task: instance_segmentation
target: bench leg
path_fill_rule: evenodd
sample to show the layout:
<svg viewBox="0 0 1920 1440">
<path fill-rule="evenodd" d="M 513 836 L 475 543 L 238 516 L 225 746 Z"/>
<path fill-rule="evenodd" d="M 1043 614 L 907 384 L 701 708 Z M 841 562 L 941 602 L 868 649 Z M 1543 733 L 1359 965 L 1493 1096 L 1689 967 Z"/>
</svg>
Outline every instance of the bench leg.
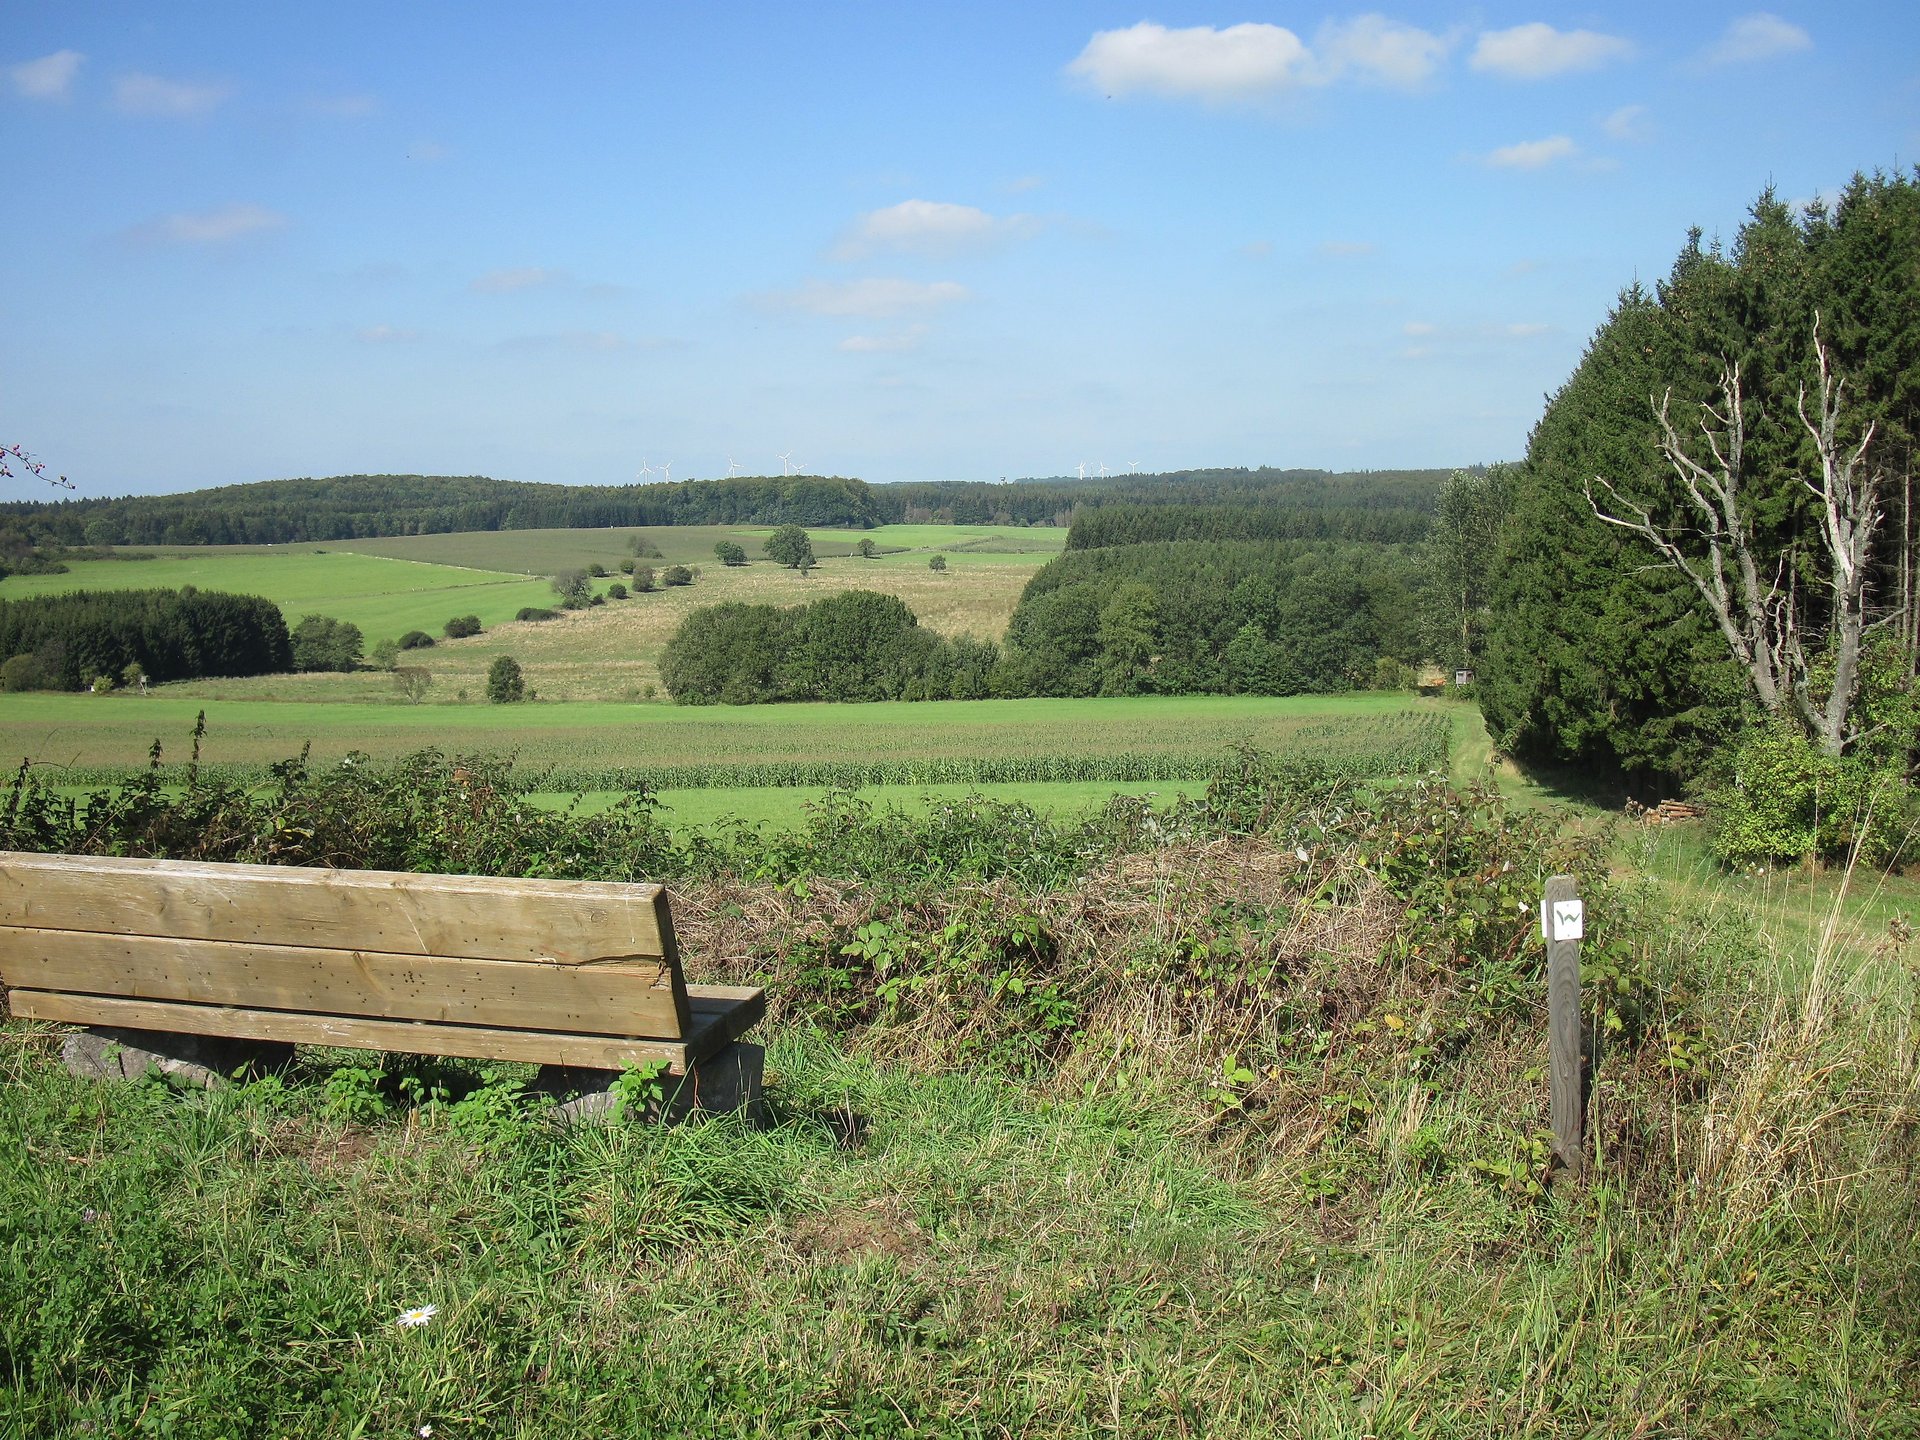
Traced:
<svg viewBox="0 0 1920 1440">
<path fill-rule="evenodd" d="M 740 1111 L 750 1122 L 759 1123 L 763 1117 L 762 1083 L 765 1047 L 737 1041 L 721 1051 L 695 1063 L 685 1075 L 671 1074 L 663 1078 L 663 1100 L 635 1118 L 662 1124 L 693 1122 L 723 1113 Z M 550 1066 L 541 1068 L 529 1090 L 553 1095 L 559 1102 L 555 1114 L 563 1123 L 602 1121 L 609 1117 L 616 1103 L 617 1093 L 611 1088 L 620 1072 L 578 1067 Z"/>
<path fill-rule="evenodd" d="M 237 1072 L 264 1073 L 284 1068 L 293 1060 L 294 1048 L 291 1044 L 218 1037 L 93 1026 L 73 1033 L 63 1042 L 62 1057 L 71 1072 L 83 1078 L 102 1080 L 141 1079 L 155 1068 L 171 1082 L 188 1088 L 218 1088 Z"/>
</svg>

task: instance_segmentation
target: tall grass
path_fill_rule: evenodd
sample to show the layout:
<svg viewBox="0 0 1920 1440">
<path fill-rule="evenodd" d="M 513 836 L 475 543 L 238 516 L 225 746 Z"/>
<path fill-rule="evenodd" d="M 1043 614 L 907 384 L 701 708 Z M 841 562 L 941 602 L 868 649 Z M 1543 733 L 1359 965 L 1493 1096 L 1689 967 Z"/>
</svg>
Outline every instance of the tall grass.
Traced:
<svg viewBox="0 0 1920 1440">
<path fill-rule="evenodd" d="M 1919 1099 L 1911 944 L 1895 930 L 1862 945 L 1841 920 L 1810 936 L 1731 889 L 1689 898 L 1608 870 L 1602 845 L 1447 788 L 1304 784 L 1250 759 L 1199 801 L 1162 814 L 1124 806 L 1088 827 L 964 806 L 907 822 L 838 800 L 801 834 L 723 839 L 683 858 L 675 914 L 697 975 L 771 984 L 771 1128 L 556 1130 L 519 1098 L 511 1068 L 307 1051 L 286 1079 L 204 1095 L 84 1084 L 60 1069 L 45 1026 L 0 1028 L 0 1424 L 22 1434 L 603 1435 L 1893 1435 L 1920 1433 Z M 1590 906 L 1585 1015 L 1594 1039 L 1591 1163 L 1578 1183 L 1552 1170 L 1545 1146 L 1544 997 L 1531 907 L 1544 873 L 1576 872 Z M 443 776 L 469 826 L 494 813 Z M 430 801 L 406 813 L 415 830 L 449 822 Z M 418 1330 L 394 1322 L 425 1303 L 439 1311 Z"/>
</svg>

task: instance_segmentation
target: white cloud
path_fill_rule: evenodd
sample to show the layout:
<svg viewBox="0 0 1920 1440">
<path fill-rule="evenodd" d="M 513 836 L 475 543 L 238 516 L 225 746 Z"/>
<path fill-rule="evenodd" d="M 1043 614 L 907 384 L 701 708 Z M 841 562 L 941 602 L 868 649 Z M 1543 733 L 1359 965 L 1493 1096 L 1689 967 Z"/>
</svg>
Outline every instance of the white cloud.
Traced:
<svg viewBox="0 0 1920 1440">
<path fill-rule="evenodd" d="M 564 271 L 529 266 L 495 270 L 472 280 L 469 288 L 477 294 L 502 294 L 563 284 L 567 277 Z"/>
<path fill-rule="evenodd" d="M 1046 182 L 1042 176 L 1029 174 L 1017 177 L 1006 184 L 1004 188 L 1010 193 L 1017 194 L 1030 192 L 1042 188 Z"/>
<path fill-rule="evenodd" d="M 1437 333 L 1437 326 L 1429 322 L 1414 321 L 1406 323 L 1403 327 L 1403 334 L 1410 338 L 1415 338 L 1431 336 Z"/>
<path fill-rule="evenodd" d="M 1398 88 L 1415 88 L 1427 81 L 1445 60 L 1453 41 L 1427 31 L 1373 14 L 1365 14 L 1343 22 L 1328 22 L 1317 32 L 1314 50 L 1323 80 L 1330 81 L 1351 73 L 1371 82 Z"/>
<path fill-rule="evenodd" d="M 1644 105 L 1630 104 L 1614 111 L 1601 121 L 1601 128 L 1609 137 L 1624 141 L 1644 141 L 1652 137 L 1653 129 L 1648 110 Z"/>
<path fill-rule="evenodd" d="M 1570 138 L 1562 135 L 1538 140 L 1522 142 L 1498 148 L 1485 157 L 1485 164 L 1495 168 L 1518 169 L 1538 169 L 1562 160 L 1569 159 L 1578 153 L 1578 148 Z"/>
<path fill-rule="evenodd" d="M 852 353 L 898 353 L 917 349 L 928 332 L 926 324 L 915 324 L 902 330 L 880 335 L 856 335 L 847 337 L 839 342 L 838 349 Z"/>
<path fill-rule="evenodd" d="M 828 317 L 883 319 L 914 312 L 929 310 L 970 297 L 967 288 L 953 281 L 925 282 L 875 277 L 841 282 L 810 280 L 797 291 L 777 292 L 760 297 L 763 304 Z"/>
<path fill-rule="evenodd" d="M 153 118 L 189 118 L 209 113 L 230 95 L 230 87 L 222 85 L 202 85 L 168 80 L 161 77 L 135 72 L 118 77 L 115 83 L 115 96 L 118 107 L 127 114 Z"/>
<path fill-rule="evenodd" d="M 367 118 L 379 112 L 381 105 L 379 98 L 370 94 L 350 94 L 344 95 L 312 98 L 305 106 L 309 113 L 325 118 L 344 119 L 358 119 Z"/>
<path fill-rule="evenodd" d="M 876 252 L 891 251 L 943 256 L 985 247 L 1034 227 L 1030 217 L 1021 215 L 999 218 L 972 206 L 915 199 L 864 214 L 855 221 L 831 252 L 832 259 L 847 261 L 858 260 Z"/>
<path fill-rule="evenodd" d="M 69 96 L 72 84 L 85 57 L 81 52 L 64 49 L 46 56 L 9 66 L 8 76 L 16 92 L 26 98 L 45 100 L 66 100 Z"/>
<path fill-rule="evenodd" d="M 409 343 L 420 339 L 420 332 L 413 329 L 380 324 L 364 328 L 356 332 L 355 338 L 363 343 L 376 344 Z"/>
<path fill-rule="evenodd" d="M 1539 21 L 1502 30 L 1482 32 L 1469 61 L 1471 68 L 1516 79 L 1540 79 L 1571 72 L 1592 70 L 1633 54 L 1633 45 L 1623 38 L 1586 30 L 1561 31 Z"/>
<path fill-rule="evenodd" d="M 1313 60 L 1298 36 L 1283 27 L 1262 23 L 1244 23 L 1218 29 L 1207 25 L 1175 30 L 1145 20 L 1129 28 L 1096 32 L 1078 57 L 1065 68 L 1068 74 L 1109 95 L 1143 94 L 1214 101 L 1250 100 L 1305 83 Z"/>
<path fill-rule="evenodd" d="M 420 162 L 432 163 L 445 159 L 449 153 L 447 147 L 439 142 L 428 139 L 421 139 L 408 144 L 406 155 L 408 159 Z"/>
<path fill-rule="evenodd" d="M 1351 241 L 1326 241 L 1317 246 L 1317 253 L 1326 258 L 1359 258 L 1373 255 L 1376 251 L 1376 246 L 1369 242 Z"/>
<path fill-rule="evenodd" d="M 289 223 L 286 216 L 256 204 L 233 202 L 212 211 L 170 214 L 128 233 L 134 238 L 151 242 L 200 245 L 221 244 L 285 227 Z"/>
<path fill-rule="evenodd" d="M 1501 331 L 1507 337 L 1520 339 L 1531 338 L 1548 333 L 1552 327 L 1546 323 L 1534 322 L 1519 322 L 1505 325 Z"/>
<path fill-rule="evenodd" d="M 1769 12 L 1757 12 L 1733 20 L 1724 33 L 1705 53 L 1705 62 L 1715 65 L 1745 63 L 1765 60 L 1810 49 L 1814 43 L 1805 29 Z"/>
<path fill-rule="evenodd" d="M 1274 249 L 1273 241 L 1262 239 L 1248 242 L 1238 247 L 1238 253 L 1249 259 L 1258 260 L 1265 260 L 1271 257 Z"/>
</svg>

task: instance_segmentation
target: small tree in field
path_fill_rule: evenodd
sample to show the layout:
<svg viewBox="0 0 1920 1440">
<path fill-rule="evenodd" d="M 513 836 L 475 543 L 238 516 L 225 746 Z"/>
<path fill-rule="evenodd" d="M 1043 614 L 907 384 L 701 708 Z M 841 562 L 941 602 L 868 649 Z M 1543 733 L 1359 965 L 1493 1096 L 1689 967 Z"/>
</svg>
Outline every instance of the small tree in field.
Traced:
<svg viewBox="0 0 1920 1440">
<path fill-rule="evenodd" d="M 716 556 L 728 567 L 737 567 L 746 565 L 748 561 L 744 547 L 732 541 L 720 541 L 714 547 Z"/>
<path fill-rule="evenodd" d="M 410 703 L 419 704 L 432 684 L 432 673 L 423 666 L 404 665 L 395 667 L 393 671 L 395 690 Z"/>
<path fill-rule="evenodd" d="M 870 559 L 875 558 L 877 551 L 876 543 L 869 537 L 864 537 L 857 543 L 857 553 L 863 558 Z"/>
<path fill-rule="evenodd" d="M 586 572 L 580 569 L 567 569 L 552 577 L 551 586 L 562 607 L 571 610 L 587 608 L 591 601 L 593 593 L 591 582 Z"/>
<path fill-rule="evenodd" d="M 510 656 L 502 655 L 495 658 L 489 669 L 487 680 L 487 696 L 491 703 L 512 703 L 521 701 L 525 694 L 525 683 L 521 666 Z"/>
<path fill-rule="evenodd" d="M 948 567 L 948 563 L 944 554 L 936 554 L 929 559 L 929 569 L 937 573 L 944 572 Z"/>
<path fill-rule="evenodd" d="M 810 540 L 803 528 L 796 524 L 786 524 L 777 528 L 763 544 L 763 551 L 778 563 L 789 568 L 802 569 L 810 568 L 814 558 Z"/>
<path fill-rule="evenodd" d="M 656 589 L 656 576 L 652 565 L 638 564 L 632 572 L 632 590 L 636 593 L 647 593 Z"/>
</svg>

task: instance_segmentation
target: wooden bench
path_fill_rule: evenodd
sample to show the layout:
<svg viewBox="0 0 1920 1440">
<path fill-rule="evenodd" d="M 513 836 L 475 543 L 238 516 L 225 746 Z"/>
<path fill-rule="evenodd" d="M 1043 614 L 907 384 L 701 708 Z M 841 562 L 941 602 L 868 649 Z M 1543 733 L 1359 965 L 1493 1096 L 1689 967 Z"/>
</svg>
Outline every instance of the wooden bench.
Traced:
<svg viewBox="0 0 1920 1440">
<path fill-rule="evenodd" d="M 757 1100 L 758 1051 L 735 1043 L 765 1011 L 760 988 L 687 985 L 683 976 L 666 893 L 657 885 L 476 877 L 0 852 L 0 973 L 13 1015 L 158 1037 L 187 1035 L 532 1062 L 587 1073 L 665 1061 L 670 1077 L 696 1077 L 731 1051 L 754 1050 L 751 1087 Z"/>
</svg>

